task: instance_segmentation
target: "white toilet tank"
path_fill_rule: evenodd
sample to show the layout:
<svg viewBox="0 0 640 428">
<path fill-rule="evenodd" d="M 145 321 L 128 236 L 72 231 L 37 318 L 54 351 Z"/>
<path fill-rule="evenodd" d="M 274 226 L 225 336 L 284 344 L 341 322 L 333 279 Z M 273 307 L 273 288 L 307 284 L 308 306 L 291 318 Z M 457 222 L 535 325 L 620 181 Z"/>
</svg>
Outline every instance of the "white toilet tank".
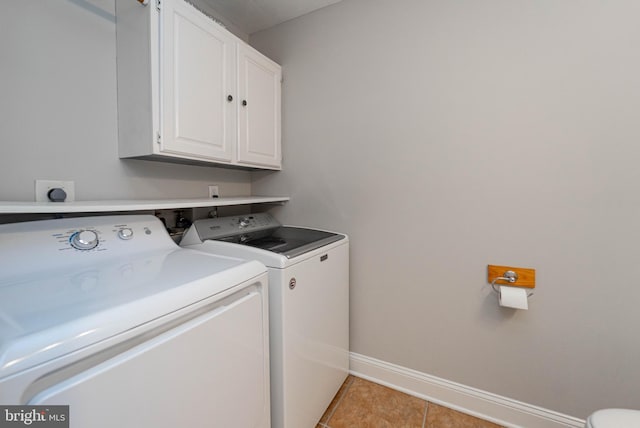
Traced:
<svg viewBox="0 0 640 428">
<path fill-rule="evenodd" d="M 589 417 L 586 424 L 586 428 L 640 428 L 640 410 L 618 409 L 603 409 L 595 412 Z"/>
</svg>

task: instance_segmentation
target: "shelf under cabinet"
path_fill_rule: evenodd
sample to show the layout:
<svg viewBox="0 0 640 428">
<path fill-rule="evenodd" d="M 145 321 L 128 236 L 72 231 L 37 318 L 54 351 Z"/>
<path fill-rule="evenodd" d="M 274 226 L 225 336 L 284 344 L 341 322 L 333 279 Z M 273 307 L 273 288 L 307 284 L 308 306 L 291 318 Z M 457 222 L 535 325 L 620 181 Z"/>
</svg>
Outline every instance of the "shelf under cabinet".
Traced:
<svg viewBox="0 0 640 428">
<path fill-rule="evenodd" d="M 92 201 L 58 202 L 30 202 L 0 201 L 0 214 L 23 214 L 30 213 L 34 214 L 63 213 L 105 212 L 116 211 L 138 211 L 170 209 L 227 206 L 269 203 L 283 203 L 289 201 L 290 197 L 266 196 L 240 196 L 238 197 L 182 199 L 150 200 L 114 200 Z"/>
</svg>

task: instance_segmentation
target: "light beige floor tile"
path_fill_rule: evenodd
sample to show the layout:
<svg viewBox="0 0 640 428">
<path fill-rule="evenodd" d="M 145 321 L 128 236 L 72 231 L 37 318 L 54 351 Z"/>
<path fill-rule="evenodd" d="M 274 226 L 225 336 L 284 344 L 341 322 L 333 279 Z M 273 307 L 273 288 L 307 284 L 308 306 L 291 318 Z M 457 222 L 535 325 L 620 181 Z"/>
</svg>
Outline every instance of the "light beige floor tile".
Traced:
<svg viewBox="0 0 640 428">
<path fill-rule="evenodd" d="M 345 380 L 341 386 L 330 404 L 320 420 L 318 424 L 326 424 L 331 416 L 332 416 L 337 406 L 340 402 L 344 395 L 355 378 L 353 375 L 349 375 Z"/>
<path fill-rule="evenodd" d="M 354 378 L 327 424 L 331 428 L 422 428 L 426 402 L 422 400 L 395 390 L 358 378 Z"/>
<path fill-rule="evenodd" d="M 426 424 L 425 428 L 500 428 L 500 426 L 490 422 L 432 403 L 429 403 L 427 413 Z"/>
</svg>

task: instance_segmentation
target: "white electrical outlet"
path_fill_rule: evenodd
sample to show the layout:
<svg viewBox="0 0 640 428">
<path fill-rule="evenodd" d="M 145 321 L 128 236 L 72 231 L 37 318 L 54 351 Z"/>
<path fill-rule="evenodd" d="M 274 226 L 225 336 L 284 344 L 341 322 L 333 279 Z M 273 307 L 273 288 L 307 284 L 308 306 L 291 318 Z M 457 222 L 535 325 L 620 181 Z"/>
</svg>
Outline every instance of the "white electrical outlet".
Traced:
<svg viewBox="0 0 640 428">
<path fill-rule="evenodd" d="M 74 181 L 45 180 L 35 180 L 35 202 L 49 202 L 50 200 L 48 195 L 50 190 L 55 188 L 59 188 L 65 191 L 66 195 L 65 202 L 73 202 L 75 199 L 75 185 Z"/>
<path fill-rule="evenodd" d="M 217 185 L 209 185 L 208 188 L 208 192 L 209 198 L 218 198 L 219 196 L 219 190 Z"/>
</svg>

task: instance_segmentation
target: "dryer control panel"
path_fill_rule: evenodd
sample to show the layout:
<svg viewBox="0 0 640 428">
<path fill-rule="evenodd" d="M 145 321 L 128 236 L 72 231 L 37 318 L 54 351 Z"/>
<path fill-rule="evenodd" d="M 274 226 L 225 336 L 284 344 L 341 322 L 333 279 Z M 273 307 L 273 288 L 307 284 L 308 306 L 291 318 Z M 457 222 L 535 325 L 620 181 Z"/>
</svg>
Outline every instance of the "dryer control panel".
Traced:
<svg viewBox="0 0 640 428">
<path fill-rule="evenodd" d="M 112 225 L 90 225 L 79 228 L 74 228 L 59 232 L 55 232 L 51 234 L 61 245 L 59 249 L 73 249 L 82 251 L 101 250 L 105 249 L 103 243 L 112 240 L 130 241 L 137 235 L 144 233 L 148 235 L 152 233 L 149 226 L 131 225 L 125 223 Z"/>
<path fill-rule="evenodd" d="M 76 264 L 81 261 L 95 263 L 114 256 L 125 257 L 141 252 L 177 248 L 160 221 L 156 217 L 148 215 L 123 215 L 121 216 L 102 216 L 80 217 L 5 224 L 0 225 L 0 248 L 4 255 L 0 263 L 0 267 L 18 272 L 34 270 L 34 265 L 41 269 L 53 266 L 61 267 Z"/>
</svg>

